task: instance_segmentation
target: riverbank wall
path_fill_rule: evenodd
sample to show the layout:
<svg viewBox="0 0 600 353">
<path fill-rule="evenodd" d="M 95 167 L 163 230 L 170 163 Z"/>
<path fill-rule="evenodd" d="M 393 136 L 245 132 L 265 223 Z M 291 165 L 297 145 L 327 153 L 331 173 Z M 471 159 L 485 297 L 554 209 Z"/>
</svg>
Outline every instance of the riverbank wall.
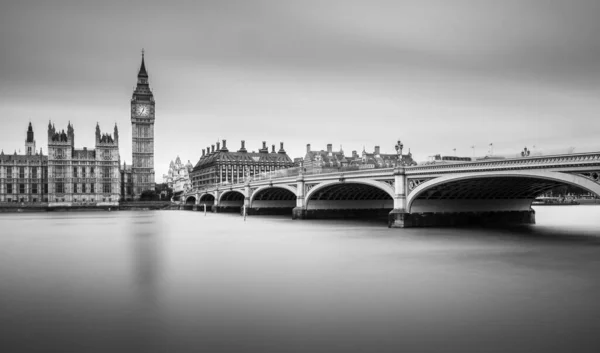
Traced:
<svg viewBox="0 0 600 353">
<path fill-rule="evenodd" d="M 133 210 L 151 210 L 168 209 L 172 203 L 168 201 L 141 201 L 139 202 L 124 202 L 117 205 L 100 205 L 96 204 L 69 206 L 51 206 L 47 203 L 33 203 L 29 204 L 23 203 L 0 203 L 0 213 L 42 212 L 74 212 L 97 211 Z"/>
</svg>

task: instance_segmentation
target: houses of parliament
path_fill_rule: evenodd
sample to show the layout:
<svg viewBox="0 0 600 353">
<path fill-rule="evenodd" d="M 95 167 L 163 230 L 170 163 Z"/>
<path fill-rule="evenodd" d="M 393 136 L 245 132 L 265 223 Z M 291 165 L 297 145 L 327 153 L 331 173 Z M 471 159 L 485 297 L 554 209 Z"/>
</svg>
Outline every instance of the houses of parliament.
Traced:
<svg viewBox="0 0 600 353">
<path fill-rule="evenodd" d="M 137 84 L 131 99 L 132 149 L 132 165 L 121 164 L 119 149 L 119 131 L 116 123 L 111 133 L 102 131 L 98 123 L 95 128 L 95 145 L 93 149 L 75 147 L 75 126 L 69 122 L 65 130 L 49 122 L 47 128 L 48 143 L 45 155 L 43 148 L 37 149 L 33 126 L 30 122 L 25 133 L 24 154 L 0 152 L 0 203 L 41 204 L 51 207 L 92 206 L 117 206 L 120 200 L 138 200 L 145 190 L 154 190 L 154 135 L 155 101 L 149 86 L 149 78 L 142 52 L 142 61 L 137 77 Z"/>
</svg>

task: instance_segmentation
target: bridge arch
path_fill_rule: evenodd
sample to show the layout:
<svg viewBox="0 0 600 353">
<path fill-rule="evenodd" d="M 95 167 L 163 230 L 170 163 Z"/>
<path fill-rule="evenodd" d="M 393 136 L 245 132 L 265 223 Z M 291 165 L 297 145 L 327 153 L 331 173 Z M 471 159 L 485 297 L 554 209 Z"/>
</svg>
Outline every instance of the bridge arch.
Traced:
<svg viewBox="0 0 600 353">
<path fill-rule="evenodd" d="M 194 195 L 190 195 L 186 197 L 185 202 L 186 205 L 191 205 L 196 204 L 196 197 Z"/>
<path fill-rule="evenodd" d="M 379 218 L 386 217 L 393 208 L 394 191 L 391 186 L 378 181 L 372 180 L 360 179 L 358 180 L 330 181 L 319 184 L 310 189 L 305 198 L 306 218 Z"/>
<path fill-rule="evenodd" d="M 357 180 L 346 180 L 342 182 L 340 181 L 329 181 L 318 184 L 311 188 L 306 194 L 305 198 L 305 202 L 308 203 L 309 201 L 316 193 L 321 192 L 325 189 L 337 185 L 343 185 L 358 184 L 371 186 L 382 191 L 389 195 L 392 200 L 394 197 L 394 189 L 390 186 L 379 181 L 363 179 Z"/>
<path fill-rule="evenodd" d="M 291 214 L 293 209 L 296 205 L 297 193 L 296 188 L 288 185 L 265 185 L 267 186 L 262 186 L 253 191 L 249 201 L 249 214 Z"/>
<path fill-rule="evenodd" d="M 205 205 L 210 206 L 214 205 L 215 200 L 215 196 L 213 194 L 209 193 L 202 193 L 204 194 L 200 194 L 198 198 L 198 204 L 200 205 L 202 205 L 207 204 Z"/>
<path fill-rule="evenodd" d="M 246 196 L 244 191 L 240 190 L 233 189 L 231 190 L 225 190 L 220 193 L 219 198 L 219 205 L 221 202 L 228 201 L 241 200 L 243 201 Z"/>
<path fill-rule="evenodd" d="M 600 196 L 600 184 L 581 176 L 561 172 L 547 171 L 525 170 L 527 171 L 498 171 L 463 173 L 443 176 L 421 183 L 407 196 L 406 209 L 408 213 L 439 212 L 474 212 L 497 211 L 528 211 L 535 197 L 556 187 L 567 185 L 579 187 Z"/>
<path fill-rule="evenodd" d="M 250 207 L 254 207 L 254 201 L 289 200 L 294 200 L 294 206 L 295 203 L 297 192 L 296 188 L 286 185 L 277 185 L 273 186 L 268 185 L 262 186 L 253 191 L 250 200 Z"/>
<path fill-rule="evenodd" d="M 246 197 L 244 192 L 240 190 L 233 189 L 224 191 L 219 195 L 218 208 L 218 212 L 240 212 L 240 211 L 244 204 L 245 197 Z"/>
</svg>

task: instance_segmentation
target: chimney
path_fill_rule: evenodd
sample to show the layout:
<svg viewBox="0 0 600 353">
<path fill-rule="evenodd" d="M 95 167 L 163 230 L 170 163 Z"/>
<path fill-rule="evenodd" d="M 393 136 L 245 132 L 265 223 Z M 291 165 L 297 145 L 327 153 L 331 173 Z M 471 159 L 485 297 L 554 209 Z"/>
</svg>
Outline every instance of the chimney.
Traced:
<svg viewBox="0 0 600 353">
<path fill-rule="evenodd" d="M 353 150 L 352 153 L 352 158 L 354 159 L 358 158 L 358 155 L 356 150 Z"/>
<path fill-rule="evenodd" d="M 282 142 L 280 142 L 280 148 L 278 152 L 279 153 L 284 154 L 286 153 L 284 149 L 284 143 Z"/>
<path fill-rule="evenodd" d="M 308 154 L 311 150 L 310 147 L 311 149 L 311 145 L 309 144 L 307 144 L 307 152 Z"/>
<path fill-rule="evenodd" d="M 215 145 L 211 145 L 211 153 L 214 153 L 215 149 Z"/>
<path fill-rule="evenodd" d="M 380 146 L 375 146 L 375 149 L 374 154 L 376 155 L 380 155 Z"/>
<path fill-rule="evenodd" d="M 226 145 L 226 141 L 224 138 L 222 141 L 222 148 L 223 150 L 227 150 Z"/>
<path fill-rule="evenodd" d="M 267 148 L 266 141 L 263 141 L 262 143 L 262 147 L 263 148 L 259 149 L 259 153 L 269 153 L 268 146 Z"/>
<path fill-rule="evenodd" d="M 276 153 L 275 149 L 275 145 L 273 143 L 272 148 L 272 152 L 270 153 Z"/>
<path fill-rule="evenodd" d="M 220 142 L 216 142 L 216 150 L 217 152 L 220 151 Z"/>
<path fill-rule="evenodd" d="M 327 151 L 330 155 L 332 152 L 332 144 L 327 144 Z"/>
<path fill-rule="evenodd" d="M 205 149 L 202 149 L 202 157 L 206 156 L 205 155 Z"/>
<path fill-rule="evenodd" d="M 237 152 L 241 152 L 246 153 L 247 151 L 245 147 L 245 141 L 243 140 L 241 140 L 241 149 Z"/>
</svg>

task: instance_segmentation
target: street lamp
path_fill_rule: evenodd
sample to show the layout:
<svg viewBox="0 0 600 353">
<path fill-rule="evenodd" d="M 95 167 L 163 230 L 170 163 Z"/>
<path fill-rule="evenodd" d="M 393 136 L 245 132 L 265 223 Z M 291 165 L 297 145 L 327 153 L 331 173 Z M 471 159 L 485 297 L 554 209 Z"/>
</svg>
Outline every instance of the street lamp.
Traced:
<svg viewBox="0 0 600 353">
<path fill-rule="evenodd" d="M 395 148 L 397 152 L 397 165 L 399 166 L 401 165 L 403 144 L 402 143 L 400 140 L 398 140 L 396 146 L 395 144 Z"/>
</svg>

